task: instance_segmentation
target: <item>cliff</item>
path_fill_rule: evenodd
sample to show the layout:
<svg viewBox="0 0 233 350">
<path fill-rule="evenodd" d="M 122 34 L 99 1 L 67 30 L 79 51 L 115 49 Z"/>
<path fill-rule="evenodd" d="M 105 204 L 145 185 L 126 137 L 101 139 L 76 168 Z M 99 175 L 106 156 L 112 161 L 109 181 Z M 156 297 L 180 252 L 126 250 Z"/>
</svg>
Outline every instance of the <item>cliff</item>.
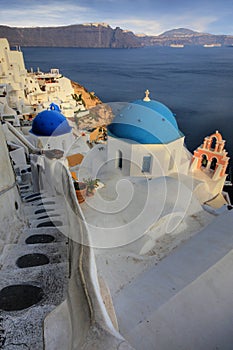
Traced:
<svg viewBox="0 0 233 350">
<path fill-rule="evenodd" d="M 83 101 L 86 108 L 89 109 L 89 114 L 83 117 L 79 117 L 76 121 L 79 129 L 85 129 L 90 130 L 95 128 L 99 126 L 108 125 L 112 121 L 113 117 L 113 113 L 110 106 L 106 104 L 102 103 L 102 101 L 96 96 L 95 96 L 93 92 L 89 92 L 83 86 L 76 82 L 71 81 L 73 89 L 74 89 L 74 93 L 81 97 Z"/>
<path fill-rule="evenodd" d="M 136 35 L 133 32 L 124 30 L 118 27 L 114 29 L 107 24 L 101 23 L 90 23 L 84 24 L 56 27 L 44 27 L 22 28 L 16 27 L 0 26 L 0 37 L 7 38 L 11 46 L 60 47 L 98 48 L 137 48 L 145 46 L 169 46 L 173 44 L 192 45 L 219 44 L 223 46 L 233 46 L 233 36 L 227 35 L 216 35 L 205 33 L 196 32 L 192 30 L 184 28 L 173 29 L 156 36 Z"/>
<path fill-rule="evenodd" d="M 233 36 L 229 35 L 216 35 L 196 32 L 192 30 L 184 28 L 173 29 L 165 32 L 159 35 L 148 36 L 136 35 L 133 32 L 124 30 L 118 27 L 114 29 L 107 24 L 103 23 L 89 23 L 87 24 L 81 24 L 58 27 L 45 27 L 21 28 L 4 26 L 0 26 L 0 37 L 7 38 L 11 46 L 34 46 L 57 47 L 69 47 L 92 48 L 136 48 L 146 46 L 168 46 L 172 44 L 192 45 L 219 44 L 223 46 L 226 45 L 233 46 Z"/>
<path fill-rule="evenodd" d="M 7 38 L 11 46 L 28 46 L 61 47 L 99 48 L 128 48 L 139 47 L 141 46 L 141 42 L 139 38 L 131 32 L 125 31 L 118 27 L 114 29 L 105 24 L 84 24 L 82 25 L 74 25 L 58 27 L 44 27 L 22 28 L 16 27 L 0 26 L 0 37 Z"/>
<path fill-rule="evenodd" d="M 96 96 L 95 97 L 94 92 L 88 92 L 88 90 L 77 82 L 71 81 L 72 86 L 74 90 L 74 93 L 80 96 L 81 94 L 81 97 L 84 103 L 86 108 L 89 109 L 94 107 L 97 105 L 102 103 L 100 99 Z"/>
</svg>

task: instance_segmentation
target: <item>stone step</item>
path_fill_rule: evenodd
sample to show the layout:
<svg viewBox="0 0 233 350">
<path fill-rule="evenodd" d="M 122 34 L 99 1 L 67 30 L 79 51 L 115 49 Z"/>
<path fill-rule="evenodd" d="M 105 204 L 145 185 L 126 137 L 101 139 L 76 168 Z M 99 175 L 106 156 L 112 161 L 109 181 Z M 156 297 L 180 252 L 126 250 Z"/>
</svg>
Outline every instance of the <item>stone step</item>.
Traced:
<svg viewBox="0 0 233 350">
<path fill-rule="evenodd" d="M 16 268 L 18 259 L 24 256 L 28 256 L 27 260 L 29 265 L 34 262 L 38 264 L 44 260 L 50 264 L 56 264 L 67 260 L 67 245 L 64 241 L 62 242 L 57 242 L 50 244 L 29 244 L 31 245 L 25 244 L 22 245 L 18 244 L 14 244 L 6 245 L 1 256 L 0 264 L 2 265 L 2 271 Z M 40 260 L 40 256 L 37 257 L 38 254 L 42 255 Z M 43 260 L 43 256 L 45 257 Z"/>
</svg>

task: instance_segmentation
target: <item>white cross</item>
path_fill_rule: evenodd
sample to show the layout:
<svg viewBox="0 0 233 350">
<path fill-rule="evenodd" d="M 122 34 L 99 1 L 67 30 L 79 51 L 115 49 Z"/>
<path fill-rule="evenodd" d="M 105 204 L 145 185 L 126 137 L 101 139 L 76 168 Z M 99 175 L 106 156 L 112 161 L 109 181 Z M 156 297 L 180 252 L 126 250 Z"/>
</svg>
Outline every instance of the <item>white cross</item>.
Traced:
<svg viewBox="0 0 233 350">
<path fill-rule="evenodd" d="M 150 91 L 147 89 L 145 92 L 145 96 L 143 100 L 144 101 L 148 102 L 149 100 L 150 102 L 149 93 L 150 95 Z"/>
</svg>

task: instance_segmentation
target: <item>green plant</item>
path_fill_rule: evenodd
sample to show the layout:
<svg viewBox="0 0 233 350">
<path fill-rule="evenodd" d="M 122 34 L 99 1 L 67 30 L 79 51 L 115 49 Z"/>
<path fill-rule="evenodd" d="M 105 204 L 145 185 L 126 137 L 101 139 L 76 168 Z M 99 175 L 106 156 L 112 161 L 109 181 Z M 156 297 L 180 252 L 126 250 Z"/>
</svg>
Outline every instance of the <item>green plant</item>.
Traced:
<svg viewBox="0 0 233 350">
<path fill-rule="evenodd" d="M 72 94 L 73 100 L 74 98 L 77 102 L 82 100 L 82 94 L 77 95 L 76 93 L 74 94 Z"/>
<path fill-rule="evenodd" d="M 82 93 L 80 94 L 75 94 L 77 93 L 73 94 L 72 93 L 72 97 L 76 102 L 80 102 L 80 100 L 85 108 L 86 106 L 86 104 L 83 98 L 82 97 Z"/>
<path fill-rule="evenodd" d="M 98 179 L 86 178 L 88 179 L 83 179 L 83 182 L 86 184 L 87 188 L 87 192 L 91 193 L 92 191 L 93 193 L 94 189 L 98 187 Z"/>
</svg>

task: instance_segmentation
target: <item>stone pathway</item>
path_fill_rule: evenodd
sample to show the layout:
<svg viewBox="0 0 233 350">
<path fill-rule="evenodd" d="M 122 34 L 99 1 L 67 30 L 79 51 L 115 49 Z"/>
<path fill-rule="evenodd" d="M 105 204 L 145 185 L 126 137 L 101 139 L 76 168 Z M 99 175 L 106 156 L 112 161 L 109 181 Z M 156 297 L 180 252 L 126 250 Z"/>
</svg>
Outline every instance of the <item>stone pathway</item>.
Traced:
<svg viewBox="0 0 233 350">
<path fill-rule="evenodd" d="M 67 257 L 67 239 L 61 232 L 64 224 L 63 219 L 62 210 L 56 202 L 55 198 L 47 197 L 45 193 L 39 194 L 34 194 L 30 192 L 30 188 L 23 186 L 21 190 L 25 215 L 28 220 L 28 227 L 26 227 L 17 244 L 10 244 L 5 246 L 0 261 L 1 266 L 0 273 L 0 348 L 4 350 L 22 350 L 26 349 L 43 350 L 43 321 L 46 316 L 50 312 L 65 299 L 68 274 Z"/>
</svg>

